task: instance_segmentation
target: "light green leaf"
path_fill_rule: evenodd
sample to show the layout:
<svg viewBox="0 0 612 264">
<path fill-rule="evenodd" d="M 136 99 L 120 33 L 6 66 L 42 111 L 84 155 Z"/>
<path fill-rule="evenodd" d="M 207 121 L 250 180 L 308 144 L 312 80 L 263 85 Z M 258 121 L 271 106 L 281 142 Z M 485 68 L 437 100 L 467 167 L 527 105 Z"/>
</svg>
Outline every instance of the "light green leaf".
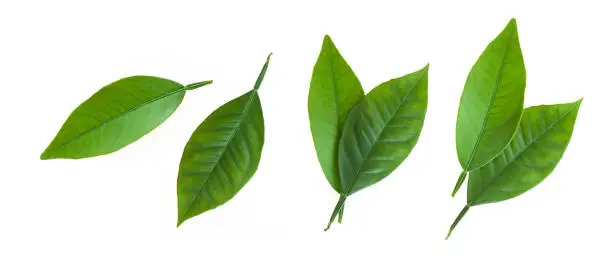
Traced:
<svg viewBox="0 0 612 264">
<path fill-rule="evenodd" d="M 330 220 L 330 225 L 336 216 L 340 212 L 347 197 L 382 180 L 398 167 L 409 154 L 418 140 L 424 121 L 427 105 L 428 66 L 421 70 L 386 82 L 373 89 L 350 113 L 343 129 L 339 147 L 339 156 L 341 195 L 339 203 Z"/>
<path fill-rule="evenodd" d="M 77 159 L 91 157 L 111 153 L 126 146 L 142 137 L 162 123 L 175 111 L 182 101 L 186 90 L 194 89 L 211 83 L 212 81 L 201 82 L 185 86 L 173 81 L 156 77 L 144 76 L 134 76 L 119 80 L 104 87 L 84 102 L 74 110 L 51 143 L 41 155 L 40 159 L 51 159 L 60 158 Z"/>
<path fill-rule="evenodd" d="M 551 173 L 560 161 L 568 145 L 573 132 L 575 122 L 582 99 L 573 103 L 536 106 L 525 109 L 520 122 L 517 132 L 510 143 L 499 156 L 485 166 L 471 172 L 468 185 L 468 196 L 466 208 L 477 205 L 498 202 L 510 199 L 524 193 L 537 185 Z M 463 215 L 459 216 L 450 232 Z"/>
<path fill-rule="evenodd" d="M 516 21 L 512 19 L 503 31 L 487 47 L 469 73 L 462 95 L 459 108 L 456 127 L 456 149 L 463 171 L 453 191 L 453 196 L 461 186 L 467 173 L 482 166 L 499 154 L 512 138 L 520 118 L 523 106 L 526 78 L 526 74 L 517 31 Z"/>
<path fill-rule="evenodd" d="M 340 192 L 338 165 L 338 144 L 344 122 L 350 110 L 357 102 L 363 98 L 364 93 L 359 81 L 347 63 L 340 54 L 329 36 L 325 36 L 320 54 L 314 68 L 311 80 L 308 101 L 308 107 L 311 130 L 318 158 L 324 173 L 329 183 L 336 191 Z"/>
<path fill-rule="evenodd" d="M 179 168 L 177 185 L 178 207 L 178 226 L 188 219 L 224 204 L 237 194 L 242 187 L 250 180 L 258 167 L 264 142 L 264 121 L 258 91 L 267 69 L 270 56 L 268 56 L 253 89 L 245 94 L 223 105 L 206 118 L 202 124 L 195 130 L 185 147 Z"/>
</svg>

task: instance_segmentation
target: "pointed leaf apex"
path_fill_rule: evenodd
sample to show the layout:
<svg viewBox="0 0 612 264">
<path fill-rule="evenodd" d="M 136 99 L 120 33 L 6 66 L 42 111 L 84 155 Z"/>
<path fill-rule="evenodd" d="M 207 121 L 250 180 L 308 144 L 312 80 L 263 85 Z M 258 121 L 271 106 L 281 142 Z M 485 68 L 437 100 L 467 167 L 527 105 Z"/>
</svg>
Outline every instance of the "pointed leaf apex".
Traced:
<svg viewBox="0 0 612 264">
<path fill-rule="evenodd" d="M 47 151 L 43 152 L 40 156 L 40 160 L 46 160 L 50 159 L 50 156 L 45 152 Z"/>
<path fill-rule="evenodd" d="M 177 226 L 177 228 L 187 219 L 181 219 L 179 218 L 177 222 L 176 228 Z"/>
<path fill-rule="evenodd" d="M 326 34 L 323 41 L 323 47 L 327 47 L 329 48 L 336 49 L 335 45 L 333 41 L 330 36 Z"/>
<path fill-rule="evenodd" d="M 505 30 L 509 30 L 513 32 L 517 32 L 518 31 L 517 28 L 517 24 L 516 19 L 512 18 L 507 25 Z"/>
</svg>

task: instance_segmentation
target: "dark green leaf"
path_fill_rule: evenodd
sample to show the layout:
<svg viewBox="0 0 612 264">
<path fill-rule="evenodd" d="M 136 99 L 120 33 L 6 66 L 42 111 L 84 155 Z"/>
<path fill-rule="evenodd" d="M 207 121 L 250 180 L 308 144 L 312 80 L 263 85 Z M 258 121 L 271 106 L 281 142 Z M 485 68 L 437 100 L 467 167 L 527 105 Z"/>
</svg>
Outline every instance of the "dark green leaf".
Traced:
<svg viewBox="0 0 612 264">
<path fill-rule="evenodd" d="M 348 117 L 343 129 L 339 147 L 339 156 L 341 196 L 341 207 L 332 216 L 332 221 L 343 206 L 346 197 L 378 182 L 383 179 L 396 169 L 409 154 L 418 140 L 424 121 L 427 105 L 428 66 L 421 70 L 386 82 L 373 89 L 351 112 Z"/>
<path fill-rule="evenodd" d="M 237 194 L 242 187 L 250 180 L 258 167 L 264 142 L 264 121 L 260 102 L 258 94 L 258 90 L 267 69 L 270 56 L 267 60 L 256 82 L 254 89 L 239 97 L 223 105 L 206 118 L 202 124 L 195 130 L 185 147 L 179 169 L 177 188 L 178 204 L 178 226 L 186 220 L 225 203 Z"/>
<path fill-rule="evenodd" d="M 185 91 L 209 84 L 211 81 L 197 83 L 185 86 L 170 80 L 155 77 L 143 76 L 134 76 L 119 80 L 104 87 L 75 109 L 47 148 L 41 155 L 41 159 L 67 158 L 72 159 L 86 158 L 111 153 L 126 146 L 142 137 L 166 120 L 176 109 L 180 104 L 185 94 Z"/>
<path fill-rule="evenodd" d="M 458 157 L 463 169 L 462 174 L 453 192 L 453 196 L 460 187 L 467 173 L 482 166 L 490 161 L 501 152 L 511 139 L 519 122 L 523 106 L 526 78 L 526 74 L 517 31 L 516 21 L 512 19 L 505 29 L 487 47 L 469 73 L 462 95 L 459 108 L 456 127 L 456 145 Z"/>
<path fill-rule="evenodd" d="M 325 36 L 320 54 L 314 68 L 311 81 L 308 102 L 310 125 L 318 158 L 324 173 L 329 183 L 336 191 L 340 192 L 338 165 L 338 143 L 344 122 L 351 108 L 363 97 L 364 93 L 359 81 L 347 63 L 342 57 L 329 36 Z"/>
<path fill-rule="evenodd" d="M 471 172 L 469 177 L 467 207 L 483 204 L 504 201 L 520 195 L 534 187 L 546 178 L 554 169 L 561 159 L 569 143 L 582 99 L 576 102 L 564 104 L 535 106 L 524 110 L 517 132 L 509 144 L 499 156 L 485 166 Z"/>
<path fill-rule="evenodd" d="M 428 66 L 421 70 L 386 82 L 378 86 L 368 93 L 364 100 L 351 112 L 344 127 L 340 144 L 340 181 L 343 195 L 350 195 L 381 180 L 390 174 L 409 154 L 418 140 L 424 121 L 427 105 Z"/>
</svg>

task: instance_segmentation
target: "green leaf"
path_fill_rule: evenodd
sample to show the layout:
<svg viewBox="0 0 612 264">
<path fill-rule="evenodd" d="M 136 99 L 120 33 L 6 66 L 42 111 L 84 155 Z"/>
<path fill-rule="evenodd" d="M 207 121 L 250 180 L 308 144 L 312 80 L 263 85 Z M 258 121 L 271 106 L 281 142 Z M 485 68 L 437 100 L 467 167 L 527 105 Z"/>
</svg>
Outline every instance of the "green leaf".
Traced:
<svg viewBox="0 0 612 264">
<path fill-rule="evenodd" d="M 270 56 L 268 56 L 253 89 L 240 97 L 236 98 L 220 107 L 204 120 L 202 124 L 195 130 L 185 147 L 179 168 L 177 187 L 178 205 L 178 226 L 188 219 L 225 203 L 235 196 L 239 191 L 251 178 L 258 167 L 264 142 L 264 121 L 258 91 L 268 67 Z"/>
<path fill-rule="evenodd" d="M 469 177 L 467 207 L 507 200 L 522 194 L 539 184 L 553 171 L 561 159 L 569 143 L 582 99 L 573 103 L 536 106 L 525 109 L 520 122 L 517 132 L 510 143 L 499 156 L 485 166 L 471 172 Z"/>
<path fill-rule="evenodd" d="M 56 136 L 41 156 L 42 160 L 60 158 L 77 159 L 91 157 L 111 153 L 126 146 L 142 137 L 165 121 L 176 109 L 181 103 L 186 91 L 209 84 L 213 81 L 207 81 L 184 86 L 176 82 L 162 78 L 146 76 L 134 76 L 119 80 L 104 87 L 76 108 L 68 118 Z"/>
<path fill-rule="evenodd" d="M 522 113 L 526 80 L 526 74 L 517 31 L 516 21 L 512 19 L 503 31 L 487 47 L 469 73 L 462 95 L 459 108 L 456 127 L 456 149 L 463 171 L 453 191 L 453 196 L 460 187 L 468 172 L 483 166 L 499 154 L 512 138 Z"/>
<path fill-rule="evenodd" d="M 382 180 L 398 167 L 409 154 L 418 140 L 424 121 L 427 105 L 428 65 L 419 71 L 386 82 L 373 89 L 350 113 L 343 129 L 339 147 L 339 160 L 341 195 L 340 200 L 342 204 L 338 211 L 334 211 L 330 220 L 330 224 L 341 210 L 346 198 L 351 195 Z"/>
<path fill-rule="evenodd" d="M 350 110 L 357 102 L 363 98 L 364 92 L 358 79 L 347 63 L 340 54 L 329 36 L 325 36 L 320 54 L 314 68 L 311 80 L 308 101 L 308 107 L 311 131 L 318 158 L 324 173 L 329 183 L 336 191 L 340 192 L 340 188 L 338 168 L 338 144 L 344 122 Z"/>
<path fill-rule="evenodd" d="M 468 204 L 476 205 L 503 201 L 517 196 L 536 186 L 552 172 L 560 160 L 569 143 L 582 99 L 572 103 L 552 105 L 544 105 L 527 108 L 524 113 L 516 135 L 505 150 L 490 163 L 470 173 L 470 177 L 468 185 Z"/>
</svg>

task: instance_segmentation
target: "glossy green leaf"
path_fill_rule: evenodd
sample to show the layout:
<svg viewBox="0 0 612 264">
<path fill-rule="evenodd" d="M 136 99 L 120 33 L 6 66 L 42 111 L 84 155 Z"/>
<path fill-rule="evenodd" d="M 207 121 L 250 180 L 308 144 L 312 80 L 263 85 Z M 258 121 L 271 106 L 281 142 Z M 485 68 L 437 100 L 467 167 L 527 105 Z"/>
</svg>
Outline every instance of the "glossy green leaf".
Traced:
<svg viewBox="0 0 612 264">
<path fill-rule="evenodd" d="M 126 146 L 142 137 L 165 121 L 176 109 L 181 103 L 186 91 L 209 84 L 212 81 L 207 81 L 184 86 L 176 82 L 162 78 L 146 76 L 134 76 L 119 80 L 104 87 L 76 108 L 68 118 L 56 136 L 47 148 L 41 155 L 40 159 L 51 159 L 60 158 L 77 159 L 91 157 L 111 153 Z"/>
<path fill-rule="evenodd" d="M 338 144 L 344 122 L 350 110 L 357 102 L 363 98 L 364 93 L 361 84 L 352 70 L 337 49 L 329 36 L 325 36 L 320 54 L 314 68 L 311 80 L 308 101 L 308 107 L 311 131 L 318 158 L 324 173 L 329 183 L 336 191 L 340 192 L 340 188 L 338 168 Z"/>
<path fill-rule="evenodd" d="M 332 215 L 328 228 L 336 216 L 342 209 L 347 197 L 382 180 L 398 167 L 409 154 L 414 147 L 419 137 L 424 121 L 427 105 L 428 66 L 421 70 L 386 82 L 376 87 L 351 111 L 344 126 L 339 146 L 339 161 L 341 196 L 337 208 Z"/>
<path fill-rule="evenodd" d="M 264 121 L 258 91 L 267 70 L 270 56 L 266 61 L 252 90 L 220 107 L 204 120 L 202 124 L 195 130 L 185 147 L 179 168 L 177 185 L 178 207 L 178 226 L 188 219 L 224 204 L 237 194 L 242 187 L 250 180 L 258 167 L 264 142 Z"/>
<path fill-rule="evenodd" d="M 503 201 L 507 200 L 522 194 L 534 187 L 546 178 L 554 169 L 561 159 L 569 143 L 582 99 L 576 102 L 564 104 L 535 106 L 524 110 L 517 132 L 510 143 L 499 156 L 484 166 L 470 173 L 468 188 L 468 197 L 466 206 L 451 228 L 450 233 L 468 209 L 472 206 Z"/>
<path fill-rule="evenodd" d="M 469 74 L 461 97 L 456 126 L 456 147 L 459 160 L 463 170 L 453 192 L 453 196 L 461 186 L 468 172 L 478 168 L 489 162 L 502 151 L 511 139 L 515 131 L 522 113 L 526 80 L 526 74 L 517 31 L 516 21 L 512 19 L 503 31 L 490 43 L 474 65 Z"/>
</svg>

